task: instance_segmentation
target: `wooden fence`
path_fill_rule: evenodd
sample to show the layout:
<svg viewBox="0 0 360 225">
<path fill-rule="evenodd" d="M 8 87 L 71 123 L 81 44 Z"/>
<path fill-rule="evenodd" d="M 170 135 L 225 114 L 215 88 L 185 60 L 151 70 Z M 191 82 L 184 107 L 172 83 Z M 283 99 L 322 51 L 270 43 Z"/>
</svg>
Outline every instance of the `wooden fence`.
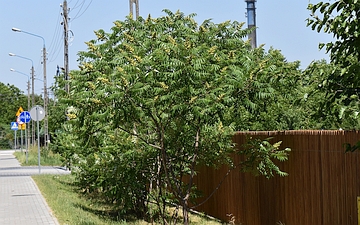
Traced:
<svg viewBox="0 0 360 225">
<path fill-rule="evenodd" d="M 274 141 L 282 140 L 282 148 L 290 147 L 291 151 L 288 161 L 278 164 L 282 170 L 288 172 L 290 176 L 267 179 L 263 177 L 255 177 L 251 174 L 241 172 L 239 169 L 235 169 L 224 179 L 225 174 L 229 171 L 225 167 L 217 170 L 210 168 L 202 168 L 196 179 L 196 184 L 204 194 L 204 198 L 197 201 L 200 202 L 210 195 L 223 179 L 222 184 L 212 197 L 197 209 L 224 221 L 235 219 L 236 224 L 249 225 L 275 225 L 279 224 L 292 225 L 358 225 L 357 198 L 360 194 L 360 165 L 359 152 L 345 153 L 344 143 L 354 144 L 360 140 L 360 131 L 316 131 L 250 132 L 239 132 L 234 137 L 234 142 L 240 145 L 244 143 L 246 135 L 262 138 L 274 137 Z M 239 158 L 235 155 L 235 161 L 239 162 Z"/>
</svg>

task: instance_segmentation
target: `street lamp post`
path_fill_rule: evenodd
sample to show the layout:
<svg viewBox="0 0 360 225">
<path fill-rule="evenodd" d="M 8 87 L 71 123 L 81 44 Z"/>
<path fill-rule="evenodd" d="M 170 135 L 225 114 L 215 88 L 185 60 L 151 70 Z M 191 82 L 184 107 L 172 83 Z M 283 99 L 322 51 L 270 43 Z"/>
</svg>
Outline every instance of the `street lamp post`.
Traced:
<svg viewBox="0 0 360 225">
<path fill-rule="evenodd" d="M 20 32 L 31 35 L 37 37 L 41 38 L 43 41 L 43 65 L 44 83 L 44 109 L 45 113 L 44 122 L 44 146 L 46 147 L 48 143 L 49 138 L 48 135 L 48 98 L 47 89 L 46 70 L 46 53 L 45 40 L 42 36 L 38 35 L 25 31 L 22 30 L 18 28 L 12 28 L 12 31 L 16 32 Z"/>
<path fill-rule="evenodd" d="M 29 58 L 14 54 L 15 53 L 9 53 L 9 56 L 13 56 L 17 57 L 31 61 L 32 65 L 31 70 L 31 78 L 32 82 L 31 86 L 32 90 L 32 101 L 31 106 L 33 107 L 35 103 L 34 86 L 34 79 L 35 81 L 34 71 L 33 60 L 32 60 Z M 32 137 L 32 144 L 35 145 L 35 124 L 33 120 L 32 121 L 31 125 Z M 30 111 L 30 108 L 28 108 L 28 111 Z"/>
</svg>

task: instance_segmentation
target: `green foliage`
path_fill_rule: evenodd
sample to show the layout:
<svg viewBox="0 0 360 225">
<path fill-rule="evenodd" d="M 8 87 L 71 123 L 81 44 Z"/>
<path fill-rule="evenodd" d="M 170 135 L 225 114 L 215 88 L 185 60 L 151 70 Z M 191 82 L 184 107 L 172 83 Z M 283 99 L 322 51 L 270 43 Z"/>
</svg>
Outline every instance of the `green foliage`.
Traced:
<svg viewBox="0 0 360 225">
<path fill-rule="evenodd" d="M 358 14 L 360 7 L 360 2 L 356 1 L 350 1 L 338 0 L 333 3 L 325 2 L 319 2 L 317 5 L 309 4 L 308 9 L 312 12 L 311 17 L 308 21 L 308 25 L 314 30 L 318 32 L 332 33 L 334 37 L 338 41 L 325 44 L 320 44 L 320 48 L 326 47 L 326 51 L 331 53 L 331 60 L 335 63 L 346 63 L 346 66 L 350 66 L 350 62 L 348 59 L 349 56 L 353 56 L 359 59 L 360 46 L 358 44 L 360 39 L 359 34 L 359 21 Z M 320 16 L 316 15 L 316 13 L 322 14 Z"/>
<path fill-rule="evenodd" d="M 124 21 L 115 21 L 110 33 L 100 30 L 95 32 L 96 39 L 87 42 L 88 51 L 79 53 L 80 71 L 71 71 L 70 94 L 58 89 L 58 111 L 66 110 L 69 120 L 55 129 L 56 139 L 52 147 L 57 152 L 61 153 L 76 175 L 77 183 L 83 192 L 108 204 L 121 212 L 135 212 L 138 216 L 153 220 L 158 214 L 166 224 L 167 217 L 166 204 L 174 203 L 183 207 L 184 224 L 188 222 L 189 201 L 196 195 L 193 179 L 199 166 L 219 166 L 225 164 L 232 164 L 230 155 L 235 149 L 231 139 L 236 129 L 265 129 L 273 127 L 294 128 L 301 119 L 289 108 L 295 105 L 298 93 L 296 88 L 299 83 L 300 76 L 299 63 L 287 63 L 281 52 L 271 49 L 267 54 L 262 48 L 254 49 L 242 39 L 250 32 L 237 22 L 227 22 L 215 24 L 208 20 L 199 25 L 195 22 L 193 14 L 187 16 L 180 12 L 174 13 L 166 9 L 164 17 L 133 20 L 129 17 Z M 271 160 L 276 159 L 286 159 L 276 145 L 267 146 L 265 141 L 265 147 L 257 150 L 253 149 L 259 157 L 263 157 L 262 161 L 253 161 L 260 173 L 268 177 L 276 173 L 284 175 Z M 62 121 L 64 116 L 56 113 L 54 121 Z M 65 82 L 59 79 L 59 87 Z M 175 222 L 177 213 L 173 213 Z"/>
<path fill-rule="evenodd" d="M 333 64 L 329 64 L 324 60 L 320 61 L 315 61 L 310 64 L 303 72 L 304 79 L 303 80 L 303 86 L 304 94 L 300 102 L 302 103 L 303 109 L 309 114 L 308 119 L 310 124 L 310 128 L 315 129 L 335 129 L 339 127 L 341 122 L 336 118 L 339 118 L 335 115 L 336 109 L 332 110 L 331 109 L 336 106 L 332 102 L 328 101 L 329 97 L 329 93 L 327 92 L 329 80 L 330 75 L 335 68 Z"/>
<path fill-rule="evenodd" d="M 0 121 L 0 149 L 6 149 L 10 148 L 10 143 L 13 143 L 14 139 L 13 132 L 10 128 L 10 123 L 16 121 L 16 112 L 21 105 L 25 110 L 27 107 L 27 99 L 25 95 L 16 87 L 8 84 L 6 85 L 0 82 L 0 116 L 1 114 Z"/>
<path fill-rule="evenodd" d="M 229 160 L 227 154 L 233 150 L 231 139 L 233 132 L 231 125 L 223 126 L 222 120 L 231 110 L 235 99 L 232 93 L 234 81 L 232 71 L 236 69 L 235 64 L 245 60 L 245 52 L 249 51 L 249 46 L 240 39 L 247 34 L 241 28 L 241 24 L 228 22 L 216 25 L 207 20 L 199 27 L 193 19 L 194 15 L 186 16 L 179 12 L 175 13 L 166 10 L 167 16 L 155 19 L 116 21 L 111 34 L 106 34 L 102 31 L 97 31 L 98 40 L 88 42 L 89 52 L 80 54 L 81 64 L 81 74 L 75 76 L 72 85 L 75 102 L 71 103 L 79 112 L 74 122 L 79 129 L 81 136 L 85 135 L 87 143 L 83 143 L 88 153 L 102 151 L 105 146 L 98 142 L 108 138 L 112 131 L 117 129 L 121 136 L 130 135 L 134 144 L 128 148 L 132 156 L 140 146 L 152 159 L 150 165 L 145 165 L 151 170 L 145 181 L 154 180 L 162 196 L 154 197 L 154 201 L 163 201 L 169 189 L 175 201 L 184 206 L 186 210 L 192 186 L 191 182 L 187 184 L 183 183 L 184 176 L 194 177 L 196 164 L 216 165 Z M 122 168 L 121 173 L 127 173 Z M 96 41 L 102 44 L 95 45 Z"/>
<path fill-rule="evenodd" d="M 313 61 L 303 72 L 303 87 L 304 95 L 300 102 L 302 110 L 308 114 L 307 120 L 308 128 L 313 129 L 359 129 L 360 127 L 358 112 L 359 112 L 357 95 L 348 96 L 340 91 L 333 91 L 336 83 L 341 84 L 334 77 L 341 71 L 341 67 L 333 63 L 328 63 L 324 60 L 320 61 Z"/>
<path fill-rule="evenodd" d="M 337 115 L 340 120 L 346 119 L 351 122 L 346 126 L 354 126 L 351 128 L 359 128 L 359 123 L 358 114 L 360 110 L 359 106 L 360 80 L 358 75 L 360 68 L 360 55 L 359 18 L 360 3 L 357 1 L 350 1 L 338 0 L 331 4 L 327 2 L 319 2 L 317 5 L 309 4 L 308 9 L 312 12 L 311 17 L 308 21 L 308 25 L 314 30 L 318 32 L 332 33 L 336 41 L 319 45 L 320 49 L 325 47 L 330 54 L 331 61 L 338 67 L 331 72 L 327 82 L 327 96 L 332 105 L 331 110 Z"/>
<path fill-rule="evenodd" d="M 27 158 L 27 164 L 26 161 L 26 156 L 25 152 L 20 152 L 18 151 L 14 153 L 15 156 L 22 166 L 37 166 L 38 164 L 38 150 L 37 146 L 33 147 L 30 147 L 29 150 Z M 53 153 L 52 151 L 42 148 L 40 152 L 41 152 L 40 162 L 41 166 L 61 166 L 62 164 L 61 158 L 59 154 Z"/>
<path fill-rule="evenodd" d="M 353 145 L 349 144 L 350 143 L 345 143 L 344 146 L 346 150 L 344 151 L 347 152 L 353 152 L 360 149 L 360 141 L 359 141 Z"/>
<path fill-rule="evenodd" d="M 279 50 L 270 49 L 267 53 L 261 48 L 255 50 L 247 57 L 251 57 L 248 67 L 242 68 L 243 72 L 238 77 L 237 84 L 238 88 L 234 94 L 237 95 L 236 106 L 232 119 L 236 124 L 236 130 L 283 130 L 302 129 L 308 125 L 304 118 L 308 115 L 302 111 L 298 101 L 301 96 L 302 74 L 299 68 L 299 62 L 288 63 Z"/>
<path fill-rule="evenodd" d="M 244 171 L 252 172 L 256 175 L 262 175 L 266 177 L 266 178 L 270 178 L 274 176 L 274 173 L 283 176 L 289 175 L 285 172 L 281 171 L 279 167 L 273 162 L 274 159 L 280 161 L 286 161 L 291 150 L 288 148 L 281 150 L 279 149 L 282 142 L 280 141 L 273 144 L 269 142 L 272 138 L 268 138 L 264 140 L 256 139 L 249 137 L 247 140 L 246 144 L 243 145 L 238 153 L 245 156 L 245 160 L 241 163 Z"/>
</svg>

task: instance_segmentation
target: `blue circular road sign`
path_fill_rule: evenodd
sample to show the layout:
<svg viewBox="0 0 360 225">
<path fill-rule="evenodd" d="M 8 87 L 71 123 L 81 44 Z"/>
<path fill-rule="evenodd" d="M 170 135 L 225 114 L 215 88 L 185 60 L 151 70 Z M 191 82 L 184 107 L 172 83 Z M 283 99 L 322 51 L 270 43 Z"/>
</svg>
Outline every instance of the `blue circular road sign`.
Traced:
<svg viewBox="0 0 360 225">
<path fill-rule="evenodd" d="M 21 112 L 21 113 L 19 117 L 20 121 L 24 123 L 29 123 L 31 119 L 30 113 L 28 111 L 25 111 Z"/>
</svg>

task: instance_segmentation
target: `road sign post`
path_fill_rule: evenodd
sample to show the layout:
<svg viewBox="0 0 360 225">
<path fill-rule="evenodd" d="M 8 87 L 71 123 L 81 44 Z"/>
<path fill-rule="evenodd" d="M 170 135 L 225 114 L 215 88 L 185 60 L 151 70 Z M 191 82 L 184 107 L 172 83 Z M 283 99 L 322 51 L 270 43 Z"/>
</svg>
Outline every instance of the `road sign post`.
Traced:
<svg viewBox="0 0 360 225">
<path fill-rule="evenodd" d="M 16 121 L 18 125 L 18 130 L 20 130 L 20 147 L 19 145 L 22 154 L 23 150 L 22 147 L 23 145 L 23 141 L 22 136 L 23 138 L 22 131 L 22 126 L 23 122 L 21 121 L 20 120 L 20 115 L 22 115 L 17 113 L 18 116 L 17 117 Z M 18 111 L 19 113 L 20 108 Z"/>
<path fill-rule="evenodd" d="M 21 134 L 23 129 L 24 131 L 25 129 L 25 140 L 27 140 L 27 136 L 26 127 L 26 123 L 29 123 L 31 120 L 31 116 L 29 112 L 27 111 L 22 111 L 19 116 L 19 119 L 21 123 L 24 123 L 22 124 L 21 125 Z M 28 150 L 29 152 L 28 148 L 27 141 L 26 142 L 26 164 L 28 160 Z"/>
<path fill-rule="evenodd" d="M 18 119 L 20 114 L 24 111 L 22 107 L 20 106 L 17 112 L 16 113 L 17 121 L 15 122 L 19 123 Z M 15 140 L 16 138 L 16 129 L 15 131 Z M 16 142 L 15 144 L 15 150 L 16 148 Z M 22 134 L 21 137 L 22 139 Z M 22 149 L 21 150 L 22 152 Z"/>
<path fill-rule="evenodd" d="M 11 130 L 14 130 L 14 138 L 15 136 L 14 143 L 14 149 L 16 150 L 17 145 L 17 141 L 16 132 L 18 129 L 18 123 L 16 122 L 11 122 Z"/>
<path fill-rule="evenodd" d="M 20 130 L 20 148 L 22 154 L 23 152 L 23 133 L 21 128 Z"/>
<path fill-rule="evenodd" d="M 25 152 L 26 156 L 26 165 L 28 162 L 28 151 L 29 153 L 28 145 L 27 136 L 28 134 L 27 133 L 26 124 L 23 124 L 22 127 L 22 131 L 25 126 L 25 130 L 24 128 L 25 132 L 25 137 L 26 137 L 25 141 L 26 145 L 25 144 L 26 150 L 26 154 Z"/>
<path fill-rule="evenodd" d="M 37 125 L 38 143 L 38 158 L 39 174 L 41 173 L 40 158 L 40 146 L 39 129 L 39 121 L 41 121 L 45 116 L 45 111 L 41 106 L 37 105 L 33 107 L 32 108 L 30 111 L 30 115 L 32 120 L 37 121 Z"/>
</svg>

